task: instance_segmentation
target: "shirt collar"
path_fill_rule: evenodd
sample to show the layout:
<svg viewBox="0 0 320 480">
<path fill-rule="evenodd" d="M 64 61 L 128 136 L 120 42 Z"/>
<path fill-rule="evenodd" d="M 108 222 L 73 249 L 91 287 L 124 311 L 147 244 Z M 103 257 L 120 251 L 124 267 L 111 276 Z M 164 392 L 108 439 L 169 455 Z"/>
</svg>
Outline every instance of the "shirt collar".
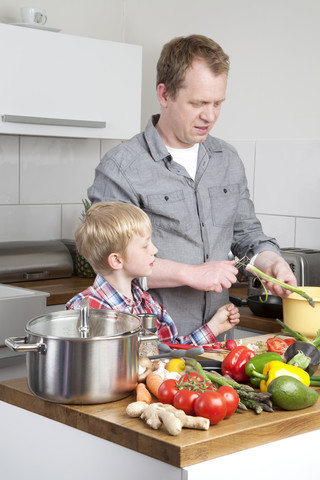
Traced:
<svg viewBox="0 0 320 480">
<path fill-rule="evenodd" d="M 152 116 L 149 121 L 144 132 L 145 139 L 147 143 L 150 150 L 151 155 L 154 161 L 159 161 L 164 160 L 167 158 L 171 158 L 171 156 L 167 150 L 158 132 L 155 127 L 161 115 L 157 114 Z"/>
<path fill-rule="evenodd" d="M 171 156 L 167 150 L 161 137 L 155 127 L 159 120 L 160 116 L 161 115 L 157 114 L 152 116 L 149 120 L 144 132 L 145 139 L 147 143 L 150 150 L 151 155 L 154 161 L 159 161 L 171 158 Z M 206 138 L 205 142 L 199 144 L 199 155 L 202 156 L 206 150 L 210 157 L 215 153 L 222 151 L 221 141 L 217 138 L 210 136 L 210 142 Z"/>
<path fill-rule="evenodd" d="M 107 301 L 113 304 L 115 296 L 118 298 L 118 303 L 123 303 L 131 307 L 135 307 L 141 304 L 142 299 L 141 296 L 141 291 L 137 284 L 134 281 L 132 282 L 133 300 L 128 299 L 127 297 L 123 295 L 118 291 L 113 288 L 101 275 L 97 274 L 93 286 L 95 290 L 99 291 L 99 294 Z"/>
</svg>

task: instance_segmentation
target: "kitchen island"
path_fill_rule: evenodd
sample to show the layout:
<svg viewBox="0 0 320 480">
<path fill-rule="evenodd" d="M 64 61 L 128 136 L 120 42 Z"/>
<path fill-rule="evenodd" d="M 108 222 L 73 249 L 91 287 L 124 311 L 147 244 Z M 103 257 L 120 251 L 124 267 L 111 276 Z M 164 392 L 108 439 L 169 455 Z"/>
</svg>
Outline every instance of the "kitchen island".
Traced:
<svg viewBox="0 0 320 480">
<path fill-rule="evenodd" d="M 47 466 L 45 479 L 52 480 L 67 471 L 69 478 L 85 479 L 91 476 L 96 479 L 109 478 L 113 480 L 119 478 L 148 479 L 197 480 L 202 475 L 227 479 L 235 477 L 239 480 L 247 479 L 252 474 L 262 480 L 290 475 L 291 479 L 297 479 L 314 472 L 315 467 L 312 458 L 316 459 L 320 434 L 320 401 L 307 409 L 291 412 L 276 409 L 273 413 L 265 412 L 257 416 L 252 410 L 237 413 L 205 431 L 184 429 L 177 437 L 170 436 L 162 429 L 154 431 L 138 419 L 127 417 L 125 410 L 127 405 L 135 399 L 133 394 L 119 401 L 96 405 L 62 405 L 41 400 L 30 393 L 26 378 L 9 380 L 0 383 L 0 401 L 1 435 L 0 445 L 1 469 L 5 479 L 32 478 L 43 464 Z M 16 462 L 18 458 L 24 458 L 25 462 Z"/>
</svg>

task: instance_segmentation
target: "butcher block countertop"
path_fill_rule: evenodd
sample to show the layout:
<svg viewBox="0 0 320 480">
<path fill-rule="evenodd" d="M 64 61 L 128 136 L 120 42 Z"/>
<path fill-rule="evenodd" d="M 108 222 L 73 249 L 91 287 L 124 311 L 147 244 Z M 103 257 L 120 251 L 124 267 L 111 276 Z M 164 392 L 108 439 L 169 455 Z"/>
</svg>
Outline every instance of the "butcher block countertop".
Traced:
<svg viewBox="0 0 320 480">
<path fill-rule="evenodd" d="M 92 284 L 94 279 L 89 279 L 73 276 L 68 278 L 32 281 L 12 283 L 10 285 L 28 289 L 48 292 L 50 295 L 47 299 L 47 305 L 50 306 L 64 304 L 73 297 L 73 296 L 82 291 Z M 278 325 L 274 319 L 256 316 L 252 313 L 248 307 L 239 307 L 240 317 L 240 327 L 248 329 L 252 329 L 260 331 L 274 333 L 278 331 Z M 230 290 L 231 295 L 242 298 L 246 298 L 247 294 L 245 286 L 233 286 Z"/>
<path fill-rule="evenodd" d="M 126 406 L 135 399 L 133 394 L 126 398 L 119 401 L 104 404 L 79 406 L 56 404 L 42 400 L 31 394 L 27 386 L 26 378 L 8 380 L 0 383 L 0 400 L 34 413 L 41 415 L 135 451 L 149 456 L 171 465 L 181 468 L 240 451 L 315 430 L 320 429 L 320 400 L 312 407 L 292 412 L 277 409 L 273 413 L 263 412 L 258 416 L 251 410 L 239 412 L 204 431 L 185 429 L 176 437 L 166 434 L 165 429 L 153 430 L 144 423 L 141 419 L 131 418 L 126 415 Z M 250 343 L 270 337 L 270 334 L 258 337 L 245 338 L 245 342 Z M 206 358 L 216 358 L 215 353 L 205 353 Z"/>
<path fill-rule="evenodd" d="M 75 276 L 57 279 L 41 280 L 22 282 L 11 283 L 9 284 L 17 287 L 40 291 L 45 291 L 51 295 L 47 298 L 47 305 L 49 306 L 63 304 L 67 303 L 73 296 L 84 290 L 89 286 L 93 284 L 94 278 L 83 278 Z"/>
</svg>

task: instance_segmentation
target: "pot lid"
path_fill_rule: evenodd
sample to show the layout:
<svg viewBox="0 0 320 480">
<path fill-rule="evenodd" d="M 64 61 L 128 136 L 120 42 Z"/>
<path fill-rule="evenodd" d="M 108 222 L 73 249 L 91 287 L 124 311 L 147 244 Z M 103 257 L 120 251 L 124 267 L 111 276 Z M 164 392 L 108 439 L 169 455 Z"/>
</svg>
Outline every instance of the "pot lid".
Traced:
<svg viewBox="0 0 320 480">
<path fill-rule="evenodd" d="M 88 329 L 84 333 L 80 328 L 80 310 L 73 310 L 54 312 L 41 316 L 39 316 L 29 321 L 26 326 L 26 332 L 33 335 L 38 335 L 46 337 L 65 339 L 98 338 L 112 338 L 137 333 L 141 328 L 141 323 L 138 317 L 131 314 L 104 309 L 103 310 L 95 309 L 90 309 L 88 319 Z"/>
</svg>

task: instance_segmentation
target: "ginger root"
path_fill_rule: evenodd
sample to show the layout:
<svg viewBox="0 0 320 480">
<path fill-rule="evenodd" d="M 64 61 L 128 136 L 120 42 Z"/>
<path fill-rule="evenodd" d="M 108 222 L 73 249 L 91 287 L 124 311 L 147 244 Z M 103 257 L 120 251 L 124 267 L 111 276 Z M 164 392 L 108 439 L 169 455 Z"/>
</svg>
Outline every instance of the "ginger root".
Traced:
<svg viewBox="0 0 320 480">
<path fill-rule="evenodd" d="M 154 403 L 149 405 L 145 402 L 133 402 L 127 406 L 126 413 L 131 417 L 139 417 L 146 422 L 147 425 L 154 429 L 159 429 L 163 425 L 169 434 L 175 436 L 179 434 L 182 430 L 182 428 L 188 428 L 204 430 L 208 430 L 210 423 L 208 419 L 203 417 L 195 417 L 187 415 L 181 410 L 177 409 L 171 405 L 159 403 Z"/>
<path fill-rule="evenodd" d="M 136 417 L 136 418 L 141 416 L 145 409 L 148 405 L 146 402 L 142 401 L 131 402 L 127 407 L 126 410 L 127 415 L 131 417 Z"/>
</svg>

